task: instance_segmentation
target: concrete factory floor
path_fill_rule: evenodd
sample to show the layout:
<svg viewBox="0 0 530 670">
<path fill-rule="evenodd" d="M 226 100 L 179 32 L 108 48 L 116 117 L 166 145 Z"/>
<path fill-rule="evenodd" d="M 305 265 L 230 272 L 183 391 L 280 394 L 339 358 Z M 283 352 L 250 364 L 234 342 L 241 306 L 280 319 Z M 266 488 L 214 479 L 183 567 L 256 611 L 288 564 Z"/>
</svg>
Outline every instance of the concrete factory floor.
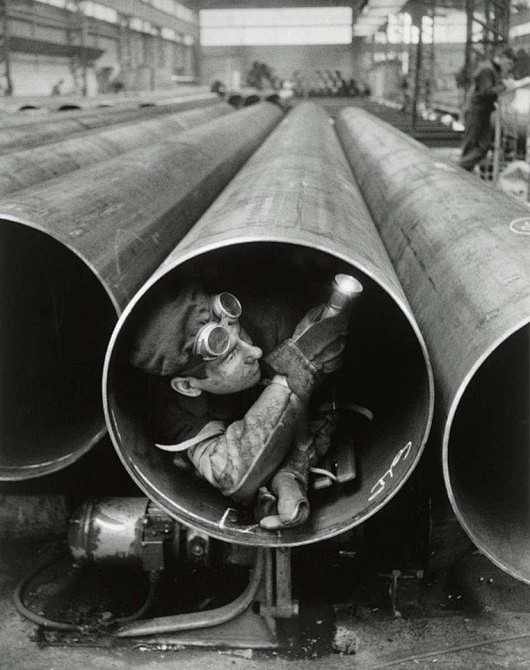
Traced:
<svg viewBox="0 0 530 670">
<path fill-rule="evenodd" d="M 398 579 L 394 612 L 389 592 L 390 579 L 381 575 L 358 580 L 354 589 L 356 565 L 352 563 L 337 571 L 336 566 L 323 573 L 324 560 L 318 549 L 313 557 L 308 554 L 297 565 L 293 561 L 293 580 L 299 582 L 301 613 L 298 623 L 290 621 L 281 634 L 282 645 L 276 649 L 205 649 L 181 645 L 176 638 L 167 635 L 155 644 L 148 638 L 121 639 L 45 632 L 17 613 L 11 597 L 17 584 L 39 556 L 42 546 L 29 541 L 3 542 L 0 552 L 0 667 L 4 670 L 68 670 L 72 668 L 106 670 L 168 668 L 188 668 L 226 670 L 271 668 L 296 670 L 309 667 L 331 670 L 397 667 L 404 669 L 444 668 L 462 670 L 530 667 L 530 587 L 501 572 L 485 557 L 476 553 L 468 554 L 430 582 L 409 577 Z M 77 592 L 75 583 L 59 593 L 59 584 L 71 567 L 57 563 L 57 572 L 28 588 L 26 601 L 32 608 L 50 615 L 60 596 L 75 603 L 76 610 L 62 608 L 74 621 L 83 608 L 108 605 L 119 591 L 122 598 L 137 592 L 142 581 L 113 576 L 112 586 L 95 585 L 87 575 L 83 592 Z M 341 592 L 347 602 L 340 602 Z"/>
</svg>

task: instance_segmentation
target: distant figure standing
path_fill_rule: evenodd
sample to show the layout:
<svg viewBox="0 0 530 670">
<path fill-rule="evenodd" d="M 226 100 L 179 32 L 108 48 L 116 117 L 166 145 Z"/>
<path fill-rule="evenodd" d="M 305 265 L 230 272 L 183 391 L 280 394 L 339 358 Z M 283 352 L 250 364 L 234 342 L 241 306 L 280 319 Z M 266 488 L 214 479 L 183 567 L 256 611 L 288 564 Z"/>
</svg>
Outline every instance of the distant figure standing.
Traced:
<svg viewBox="0 0 530 670">
<path fill-rule="evenodd" d="M 473 171 L 474 167 L 485 158 L 493 140 L 493 131 L 490 118 L 499 94 L 512 87 L 508 75 L 514 61 L 514 53 L 509 47 L 505 47 L 491 58 L 483 61 L 478 67 L 473 75 L 471 88 L 469 92 L 464 115 L 465 125 L 460 162 L 460 166 L 469 171 Z"/>
<path fill-rule="evenodd" d="M 61 79 L 53 85 L 51 92 L 51 96 L 54 97 L 61 96 L 62 94 L 62 87 L 64 83 L 64 79 Z"/>
<path fill-rule="evenodd" d="M 404 75 L 401 80 L 400 86 L 402 93 L 402 104 L 401 111 L 406 112 L 410 112 L 410 100 L 409 81 L 408 76 Z"/>
</svg>

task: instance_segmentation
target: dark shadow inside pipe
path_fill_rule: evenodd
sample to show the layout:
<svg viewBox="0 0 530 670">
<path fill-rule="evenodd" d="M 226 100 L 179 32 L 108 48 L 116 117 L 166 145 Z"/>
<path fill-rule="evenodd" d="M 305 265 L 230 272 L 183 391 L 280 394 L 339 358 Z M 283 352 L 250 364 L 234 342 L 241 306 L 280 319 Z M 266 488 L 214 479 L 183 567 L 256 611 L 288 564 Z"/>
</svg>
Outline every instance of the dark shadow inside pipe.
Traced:
<svg viewBox="0 0 530 670">
<path fill-rule="evenodd" d="M 242 107 L 243 105 L 243 97 L 239 94 L 231 94 L 228 99 L 228 103 L 238 109 Z"/>
<path fill-rule="evenodd" d="M 529 539 L 530 517 L 530 441 L 529 418 L 530 396 L 529 380 L 530 362 L 530 326 L 526 325 L 514 333 L 492 352 L 476 372 L 465 390 L 456 410 L 447 443 L 447 465 L 452 495 L 460 516 L 474 541 L 488 556 L 514 575 L 530 582 L 530 548 Z"/>
<path fill-rule="evenodd" d="M 79 110 L 83 109 L 79 106 L 74 104 L 64 104 L 58 108 L 58 111 L 70 111 Z"/>
<path fill-rule="evenodd" d="M 273 93 L 266 96 L 265 99 L 267 101 L 281 106 L 282 102 L 280 95 L 277 93 Z"/>
<path fill-rule="evenodd" d="M 261 96 L 257 94 L 251 94 L 244 99 L 244 107 L 250 106 L 257 103 L 261 102 Z"/>
<path fill-rule="evenodd" d="M 395 302 L 382 287 L 354 266 L 320 251 L 291 244 L 272 242 L 253 242 L 209 251 L 169 270 L 134 302 L 131 310 L 114 336 L 104 382 L 111 436 L 126 468 L 146 494 L 174 517 L 221 539 L 255 545 L 297 545 L 325 539 L 357 525 L 380 508 L 401 486 L 412 470 L 421 450 L 429 414 L 429 385 L 424 356 L 411 325 Z M 357 403 L 374 413 L 372 422 L 359 414 L 345 412 L 348 433 L 354 436 L 358 477 L 352 482 L 310 492 L 312 515 L 304 526 L 272 534 L 256 527 L 251 510 L 242 507 L 222 495 L 192 472 L 184 472 L 174 466 L 171 455 L 156 448 L 149 429 L 149 418 L 146 414 L 153 382 L 150 376 L 132 369 L 128 361 L 130 338 L 160 293 L 174 292 L 191 278 L 200 278 L 208 291 L 230 290 L 239 297 L 243 306 L 242 322 L 258 345 L 265 346 L 253 319 L 264 315 L 270 331 L 275 329 L 274 308 L 292 314 L 294 326 L 307 310 L 328 298 L 333 277 L 338 271 L 356 275 L 365 286 L 352 315 L 349 339 L 342 369 L 320 389 L 322 400 L 327 398 L 333 385 L 338 399 Z"/>
<path fill-rule="evenodd" d="M 56 471 L 76 460 L 105 433 L 100 397 L 100 380 L 106 344 L 116 320 L 116 313 L 107 294 L 94 274 L 78 256 L 47 234 L 14 222 L 2 220 L 0 226 L 0 312 L 2 316 L 1 336 L 0 449 L 0 478 L 9 480 L 24 479 Z"/>
</svg>

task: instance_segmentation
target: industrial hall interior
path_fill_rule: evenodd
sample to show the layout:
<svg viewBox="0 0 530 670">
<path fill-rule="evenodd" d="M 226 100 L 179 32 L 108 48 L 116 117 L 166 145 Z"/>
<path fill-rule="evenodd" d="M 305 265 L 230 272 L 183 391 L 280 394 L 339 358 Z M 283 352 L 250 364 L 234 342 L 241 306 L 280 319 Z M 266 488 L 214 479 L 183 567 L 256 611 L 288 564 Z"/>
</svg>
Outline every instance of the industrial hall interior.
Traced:
<svg viewBox="0 0 530 670">
<path fill-rule="evenodd" d="M 5 670 L 271 670 L 428 670 L 524 670 L 530 661 L 530 0 L 0 0 L 0 669 Z"/>
</svg>

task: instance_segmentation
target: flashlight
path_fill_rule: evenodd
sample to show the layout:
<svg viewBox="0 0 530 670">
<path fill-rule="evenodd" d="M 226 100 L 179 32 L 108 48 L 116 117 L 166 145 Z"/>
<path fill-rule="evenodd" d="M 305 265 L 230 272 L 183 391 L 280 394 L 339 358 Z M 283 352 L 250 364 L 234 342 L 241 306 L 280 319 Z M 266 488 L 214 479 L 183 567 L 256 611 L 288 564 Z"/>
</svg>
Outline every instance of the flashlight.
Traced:
<svg viewBox="0 0 530 670">
<path fill-rule="evenodd" d="M 342 310 L 350 304 L 352 299 L 358 294 L 362 292 L 363 287 L 359 281 L 350 275 L 342 274 L 337 274 L 334 279 L 332 293 L 322 315 L 321 319 L 337 316 Z"/>
</svg>

